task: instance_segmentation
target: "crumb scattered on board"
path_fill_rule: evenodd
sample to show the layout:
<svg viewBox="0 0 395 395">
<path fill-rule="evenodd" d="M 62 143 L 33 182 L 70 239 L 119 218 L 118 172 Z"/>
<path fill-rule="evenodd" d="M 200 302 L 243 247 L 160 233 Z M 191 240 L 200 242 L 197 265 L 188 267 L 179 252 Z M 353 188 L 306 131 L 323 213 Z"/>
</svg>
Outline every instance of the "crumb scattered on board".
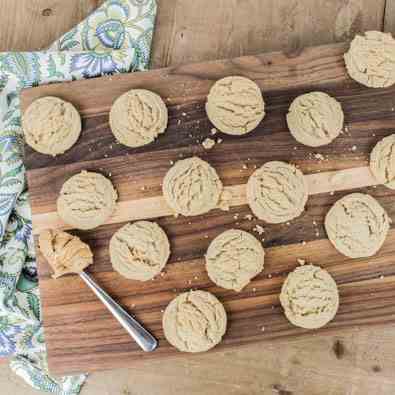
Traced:
<svg viewBox="0 0 395 395">
<path fill-rule="evenodd" d="M 232 199 L 232 193 L 228 190 L 224 190 L 221 195 L 220 198 L 220 200 L 218 206 L 221 210 L 225 211 L 229 211 L 230 209 L 230 203 Z"/>
<path fill-rule="evenodd" d="M 262 235 L 265 231 L 265 229 L 260 225 L 256 224 L 254 228 L 253 227 L 253 231 L 259 233 L 257 234 Z"/>
<path fill-rule="evenodd" d="M 209 150 L 213 148 L 215 144 L 215 141 L 214 140 L 210 138 L 206 138 L 202 143 L 202 145 L 205 150 Z"/>
</svg>

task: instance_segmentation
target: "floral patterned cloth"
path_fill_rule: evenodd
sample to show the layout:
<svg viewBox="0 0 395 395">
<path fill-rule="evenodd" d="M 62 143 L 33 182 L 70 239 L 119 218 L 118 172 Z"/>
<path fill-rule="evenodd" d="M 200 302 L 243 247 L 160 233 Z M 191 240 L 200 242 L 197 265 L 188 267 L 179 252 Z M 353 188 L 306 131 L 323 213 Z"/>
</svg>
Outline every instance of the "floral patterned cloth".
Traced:
<svg viewBox="0 0 395 395">
<path fill-rule="evenodd" d="M 48 375 L 44 337 L 42 326 L 37 274 L 32 234 L 30 206 L 26 187 L 23 160 L 23 132 L 21 128 L 21 119 L 19 93 L 21 89 L 37 85 L 98 76 L 105 74 L 147 69 L 149 63 L 150 49 L 156 11 L 156 0 L 108 0 L 89 17 L 59 39 L 47 50 L 43 52 L 18 53 L 10 52 L 0 53 L 0 356 L 12 356 L 11 368 L 37 389 L 61 395 L 78 394 L 85 377 L 84 375 L 60 378 L 53 378 Z"/>
</svg>

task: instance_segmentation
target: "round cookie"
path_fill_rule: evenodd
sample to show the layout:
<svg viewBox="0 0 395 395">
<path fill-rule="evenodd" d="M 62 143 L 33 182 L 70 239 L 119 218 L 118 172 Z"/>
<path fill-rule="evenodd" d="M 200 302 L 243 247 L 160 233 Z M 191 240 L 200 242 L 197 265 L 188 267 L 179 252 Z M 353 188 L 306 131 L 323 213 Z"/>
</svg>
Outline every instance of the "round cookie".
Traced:
<svg viewBox="0 0 395 395">
<path fill-rule="evenodd" d="M 329 144 L 341 133 L 343 127 L 344 115 L 340 103 L 335 99 L 323 92 L 311 92 L 297 97 L 292 103 L 286 118 L 289 130 L 293 136 L 299 143 L 312 147 L 317 147 Z"/>
<path fill-rule="evenodd" d="M 264 264 L 264 250 L 261 244 L 253 235 L 241 230 L 232 229 L 222 233 L 213 240 L 210 245 L 205 256 L 206 262 L 206 269 L 211 280 L 217 285 L 227 289 L 232 289 L 236 291 L 240 291 L 257 275 L 262 271 Z"/>
<path fill-rule="evenodd" d="M 125 225 L 121 228 L 112 236 L 109 247 L 111 263 L 114 269 L 123 276 L 129 279 L 144 281 L 150 280 L 162 270 L 167 262 L 170 254 L 170 248 L 168 239 L 166 233 L 156 223 L 147 221 L 139 221 L 132 224 L 130 223 Z"/>
<path fill-rule="evenodd" d="M 319 328 L 325 325 L 334 318 L 339 306 L 339 296 L 336 283 L 329 273 L 325 270 L 319 267 L 312 265 L 305 265 L 296 268 L 293 272 L 289 273 L 282 287 L 280 297 L 280 301 L 287 318 L 293 325 L 307 329 L 314 329 Z"/>
<path fill-rule="evenodd" d="M 78 139 L 81 131 L 81 119 L 79 114 L 75 107 L 70 103 L 56 97 L 44 97 L 36 100 L 29 106 L 23 115 L 22 121 L 23 125 L 24 135 L 26 143 L 36 151 L 45 154 L 55 156 L 63 153 L 74 145 Z"/>
<path fill-rule="evenodd" d="M 223 306 L 213 294 L 203 291 L 190 291 L 181 294 L 171 301 L 165 310 L 163 317 L 163 324 L 164 334 L 169 343 L 181 351 L 188 352 L 201 352 L 209 350 L 218 344 L 221 340 L 226 330 L 227 322 L 227 318 L 225 310 Z"/>
<path fill-rule="evenodd" d="M 254 214 L 260 219 L 270 223 L 280 223 L 288 221 L 299 216 L 303 211 L 308 198 L 308 187 L 302 172 L 292 165 L 284 162 L 276 161 L 272 161 L 265 164 L 254 172 L 250 177 L 247 184 L 247 200 L 250 207 Z"/>
<path fill-rule="evenodd" d="M 213 167 L 208 163 L 197 157 L 193 157 L 176 162 L 169 170 L 164 178 L 162 187 L 165 200 L 169 206 L 173 209 L 176 214 L 181 214 L 187 216 L 193 216 L 206 213 L 215 208 L 219 202 L 220 196 L 223 188 L 222 183 Z"/>
<path fill-rule="evenodd" d="M 370 156 L 370 167 L 371 171 L 376 179 L 380 182 L 386 186 L 391 189 L 395 189 L 395 134 L 386 137 L 379 141 L 373 149 Z"/>
<path fill-rule="evenodd" d="M 167 126 L 168 118 L 168 113 L 167 108 L 160 96 L 153 92 L 142 89 L 132 89 L 116 99 L 111 109 L 109 117 L 110 126 L 113 134 L 120 143 L 129 147 L 139 147 L 153 142 L 160 134 L 164 133 Z"/>
<path fill-rule="evenodd" d="M 211 88 L 207 98 L 206 111 L 209 119 L 217 129 L 224 133 L 231 135 L 244 135 L 255 129 L 265 116 L 265 105 L 260 88 L 255 82 L 246 78 L 237 76 L 226 77 L 216 82 Z"/>
<path fill-rule="evenodd" d="M 39 236 L 39 244 L 40 250 L 54 271 L 53 278 L 57 278 L 65 274 L 80 273 L 88 266 L 93 263 L 93 255 L 89 246 L 85 243 L 81 241 L 78 237 L 59 230 L 43 230 Z"/>
<path fill-rule="evenodd" d="M 390 33 L 385 33 L 377 31 L 369 31 L 362 35 L 356 35 L 350 45 L 350 49 L 344 56 L 347 71 L 351 78 L 368 87 L 378 88 L 389 87 L 395 83 L 395 41 Z"/>
<path fill-rule="evenodd" d="M 62 186 L 57 202 L 57 207 L 58 213 L 64 222 L 78 229 L 93 229 L 103 224 L 111 215 L 115 208 L 117 198 L 117 194 L 110 180 L 98 173 L 84 171 L 71 177 Z"/>
<path fill-rule="evenodd" d="M 329 239 L 338 251 L 351 258 L 356 258 L 373 256 L 380 248 L 384 242 L 389 229 L 390 220 L 386 212 L 376 200 L 369 195 L 360 193 L 352 193 L 338 200 L 332 207 L 327 214 L 325 220 L 325 226 Z"/>
</svg>

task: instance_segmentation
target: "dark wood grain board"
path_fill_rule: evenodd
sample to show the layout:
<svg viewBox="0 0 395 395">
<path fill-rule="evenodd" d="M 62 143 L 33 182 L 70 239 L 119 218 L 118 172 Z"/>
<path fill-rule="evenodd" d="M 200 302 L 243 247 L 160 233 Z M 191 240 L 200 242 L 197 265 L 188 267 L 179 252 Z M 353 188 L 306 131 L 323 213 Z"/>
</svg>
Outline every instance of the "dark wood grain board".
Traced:
<svg viewBox="0 0 395 395">
<path fill-rule="evenodd" d="M 161 324 L 162 312 L 171 299 L 184 290 L 204 289 L 214 293 L 224 303 L 229 319 L 228 331 L 216 350 L 252 342 L 315 333 L 291 326 L 283 316 L 278 296 L 284 278 L 297 264 L 296 259 L 301 258 L 327 268 L 339 284 L 341 303 L 337 317 L 324 330 L 339 330 L 346 327 L 395 322 L 395 229 L 391 228 L 384 246 L 374 258 L 351 260 L 339 254 L 326 238 L 323 222 L 327 210 L 339 198 L 352 191 L 366 192 L 377 198 L 395 220 L 395 191 L 376 185 L 367 167 L 370 150 L 379 139 L 395 132 L 395 88 L 368 89 L 351 80 L 346 74 L 342 57 L 347 43 L 305 49 L 296 53 L 272 53 L 251 57 L 182 66 L 140 73 L 43 86 L 23 91 L 21 96 L 23 110 L 38 97 L 50 95 L 58 96 L 75 104 L 83 118 L 83 132 L 77 144 L 64 155 L 52 158 L 37 153 L 26 147 L 26 163 L 35 236 L 45 227 L 67 228 L 57 216 L 55 203 L 62 184 L 67 178 L 83 169 L 94 170 L 109 176 L 119 192 L 118 209 L 108 223 L 92 231 L 72 231 L 90 244 L 96 260 L 90 271 L 98 282 L 152 331 L 160 340 L 160 347 L 154 353 L 143 353 L 77 276 L 69 276 L 54 281 L 50 276 L 50 270 L 38 251 L 41 296 L 50 369 L 55 373 L 68 373 L 129 366 L 143 359 L 181 355 L 164 340 Z M 251 213 L 245 201 L 244 186 L 254 168 L 270 160 L 284 160 L 297 164 L 307 176 L 311 195 L 303 216 L 287 224 L 269 225 L 247 216 Z M 218 171 L 225 186 L 234 193 L 229 211 L 214 210 L 205 215 L 193 218 L 171 217 L 161 195 L 161 182 L 172 161 L 197 154 L 212 164 Z M 262 89 L 266 103 L 267 116 L 255 131 L 244 137 L 235 137 L 218 134 L 212 138 L 224 140 L 209 151 L 203 150 L 201 142 L 210 135 L 212 126 L 205 115 L 204 104 L 209 89 L 216 80 L 229 75 L 243 75 L 256 81 Z M 126 221 L 149 217 L 157 221 L 169 235 L 173 253 L 163 275 L 144 283 L 124 279 L 112 270 L 108 252 L 109 238 Z M 204 268 L 204 254 L 211 240 L 225 229 L 237 227 L 252 232 L 256 224 L 264 226 L 265 232 L 259 236 L 267 252 L 264 271 L 240 293 L 219 288 L 210 282 Z M 165 134 L 148 146 L 132 149 L 117 144 L 108 127 L 108 113 L 114 99 L 131 88 L 151 89 L 164 97 L 169 109 L 169 126 Z M 313 90 L 323 90 L 340 100 L 345 113 L 345 131 L 330 145 L 317 149 L 308 148 L 297 143 L 287 130 L 285 115 L 292 100 L 298 95 Z M 335 174 L 341 174 L 340 182 L 331 182 Z M 317 159 L 316 153 L 324 155 L 324 160 Z"/>
</svg>

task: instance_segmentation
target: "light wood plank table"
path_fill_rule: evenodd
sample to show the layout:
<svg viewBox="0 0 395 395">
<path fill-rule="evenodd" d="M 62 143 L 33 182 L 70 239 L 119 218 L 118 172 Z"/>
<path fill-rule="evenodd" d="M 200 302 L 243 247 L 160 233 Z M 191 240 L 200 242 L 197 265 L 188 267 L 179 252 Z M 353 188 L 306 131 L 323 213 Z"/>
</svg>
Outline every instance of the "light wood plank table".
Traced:
<svg viewBox="0 0 395 395">
<path fill-rule="evenodd" d="M 352 330 L 334 335 L 323 335 L 289 341 L 279 341 L 248 346 L 238 350 L 176 359 L 168 363 L 150 362 L 138 365 L 134 368 L 92 374 L 82 393 L 88 395 L 222 394 L 339 395 L 363 395 L 368 394 L 393 395 L 395 386 L 395 327 L 387 326 Z M 152 58 L 152 68 L 196 61 L 243 55 L 278 49 L 294 51 L 303 46 L 340 41 L 352 37 L 355 32 L 373 29 L 395 31 L 395 0 L 158 0 L 159 8 Z M 67 31 L 102 2 L 95 0 L 0 0 L 0 50 L 28 50 L 44 48 L 63 32 Z M 4 362 L 0 366 L 0 386 L 2 393 L 20 395 L 37 394 L 12 374 Z"/>
</svg>

